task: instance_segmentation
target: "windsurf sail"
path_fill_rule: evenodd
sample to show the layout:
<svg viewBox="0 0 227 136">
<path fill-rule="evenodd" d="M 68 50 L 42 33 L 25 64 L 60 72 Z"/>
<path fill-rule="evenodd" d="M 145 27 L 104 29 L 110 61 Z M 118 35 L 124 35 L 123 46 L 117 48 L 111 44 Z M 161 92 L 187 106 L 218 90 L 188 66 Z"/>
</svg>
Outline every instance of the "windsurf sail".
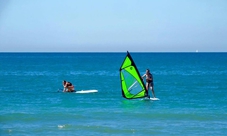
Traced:
<svg viewBox="0 0 227 136">
<path fill-rule="evenodd" d="M 133 60 L 129 52 L 127 52 L 127 54 L 120 68 L 120 76 L 121 84 L 122 96 L 127 99 L 130 99 L 141 98 L 145 97 L 147 93 L 145 85 Z"/>
</svg>

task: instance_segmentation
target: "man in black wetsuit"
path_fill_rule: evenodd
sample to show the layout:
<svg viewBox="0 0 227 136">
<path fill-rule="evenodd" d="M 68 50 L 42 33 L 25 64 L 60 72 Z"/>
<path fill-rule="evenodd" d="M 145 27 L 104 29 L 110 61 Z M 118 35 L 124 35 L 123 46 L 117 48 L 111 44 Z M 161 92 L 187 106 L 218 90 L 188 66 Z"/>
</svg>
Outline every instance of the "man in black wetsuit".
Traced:
<svg viewBox="0 0 227 136">
<path fill-rule="evenodd" d="M 142 76 L 142 78 L 146 77 L 146 91 L 148 96 L 148 89 L 150 88 L 152 92 L 154 98 L 156 98 L 155 95 L 154 88 L 153 79 L 153 75 L 151 74 L 149 69 L 146 69 L 146 73 Z"/>
</svg>

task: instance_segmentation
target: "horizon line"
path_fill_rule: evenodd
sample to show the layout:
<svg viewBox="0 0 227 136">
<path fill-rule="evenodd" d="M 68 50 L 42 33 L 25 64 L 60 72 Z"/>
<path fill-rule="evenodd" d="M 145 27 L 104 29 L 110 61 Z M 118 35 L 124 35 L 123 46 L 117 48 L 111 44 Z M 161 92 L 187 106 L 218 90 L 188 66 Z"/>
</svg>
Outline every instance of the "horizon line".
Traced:
<svg viewBox="0 0 227 136">
<path fill-rule="evenodd" d="M 0 53 L 124 53 L 128 51 L 126 51 L 0 51 Z M 227 51 L 212 51 L 214 52 L 206 51 L 198 51 L 200 52 L 192 51 L 152 51 L 154 52 L 150 51 L 130 51 L 128 52 L 135 53 L 227 53 Z"/>
</svg>

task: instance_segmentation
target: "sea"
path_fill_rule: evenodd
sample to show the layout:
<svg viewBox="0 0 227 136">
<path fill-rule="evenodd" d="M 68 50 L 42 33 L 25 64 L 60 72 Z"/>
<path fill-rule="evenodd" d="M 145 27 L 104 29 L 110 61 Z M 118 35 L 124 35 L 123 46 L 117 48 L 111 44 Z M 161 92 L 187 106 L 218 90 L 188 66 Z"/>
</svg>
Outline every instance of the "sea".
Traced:
<svg viewBox="0 0 227 136">
<path fill-rule="evenodd" d="M 212 53 L 168 52 L 131 52 L 131 55 L 134 60 L 141 75 L 149 68 L 154 77 L 154 91 L 159 101 L 145 101 L 142 99 L 137 99 L 129 100 L 122 97 L 119 69 L 126 55 L 126 52 L 81 52 L 69 53 L 65 52 L 49 53 L 7 53 L 1 52 L 0 57 L 0 134 L 2 136 L 14 135 L 17 136 L 29 136 L 52 135 L 56 136 L 69 135 L 108 136 L 148 136 L 152 135 L 161 136 L 171 135 L 178 136 L 215 136 L 227 136 L 227 53 Z M 81 94 L 61 92 L 63 79 L 69 81 L 75 86 L 76 90 L 98 90 L 98 93 Z"/>
</svg>

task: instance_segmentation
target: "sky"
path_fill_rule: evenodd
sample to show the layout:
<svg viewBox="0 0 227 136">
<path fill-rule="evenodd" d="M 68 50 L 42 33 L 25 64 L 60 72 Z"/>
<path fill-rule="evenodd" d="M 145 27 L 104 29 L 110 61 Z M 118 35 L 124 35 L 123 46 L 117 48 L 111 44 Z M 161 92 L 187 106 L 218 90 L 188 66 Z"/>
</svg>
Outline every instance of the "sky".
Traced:
<svg viewBox="0 0 227 136">
<path fill-rule="evenodd" d="M 63 0 L 0 0 L 0 52 L 123 52 L 127 51 L 140 52 L 194 52 L 197 50 L 200 52 L 227 52 L 227 0 Z"/>
</svg>

